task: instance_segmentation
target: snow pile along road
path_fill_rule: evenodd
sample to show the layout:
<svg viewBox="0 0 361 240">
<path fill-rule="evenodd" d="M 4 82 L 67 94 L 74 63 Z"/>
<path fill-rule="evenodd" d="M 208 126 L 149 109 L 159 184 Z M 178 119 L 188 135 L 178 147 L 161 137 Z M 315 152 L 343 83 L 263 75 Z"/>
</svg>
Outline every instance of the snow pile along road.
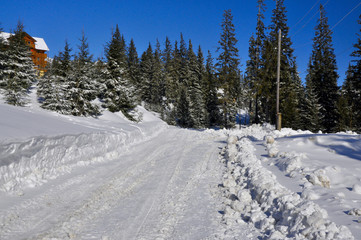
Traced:
<svg viewBox="0 0 361 240">
<path fill-rule="evenodd" d="M 3 119 L 1 125 L 8 129 L 11 125 L 16 124 L 17 120 L 24 122 L 18 128 L 24 128 L 23 135 L 26 135 L 26 131 L 27 127 L 24 123 L 25 118 L 31 118 L 31 123 L 28 132 L 35 126 L 39 131 L 57 133 L 57 125 L 61 126 L 63 132 L 71 132 L 70 134 L 39 136 L 35 136 L 23 138 L 10 138 L 4 130 L 0 139 L 0 191 L 12 193 L 22 194 L 22 189 L 29 187 L 34 187 L 42 184 L 50 179 L 54 179 L 63 174 L 71 172 L 74 167 L 90 165 L 97 162 L 110 161 L 116 159 L 121 155 L 125 154 L 130 146 L 153 137 L 166 128 L 166 124 L 160 121 L 152 121 L 155 119 L 145 115 L 146 121 L 140 124 L 132 123 L 119 123 L 115 124 L 104 120 L 98 120 L 97 125 L 93 125 L 96 120 L 92 120 L 92 125 L 83 122 L 78 124 L 78 128 L 80 133 L 76 134 L 77 122 L 80 118 L 67 117 L 72 121 L 64 121 L 63 119 L 55 118 L 49 119 L 49 114 L 43 116 L 38 113 L 29 112 L 2 105 L 2 110 L 9 113 L 10 119 Z M 50 120 L 53 127 L 46 131 L 47 124 Z"/>
<path fill-rule="evenodd" d="M 231 135 L 228 139 L 228 144 L 223 153 L 224 157 L 223 160 L 227 167 L 227 171 L 224 175 L 223 183 L 226 207 L 223 218 L 226 224 L 230 225 L 244 221 L 260 229 L 265 238 L 272 239 L 355 239 L 347 227 L 336 224 L 328 219 L 327 211 L 323 209 L 307 197 L 298 194 L 286 188 L 277 181 L 275 175 L 264 167 L 260 159 L 258 159 L 255 153 L 256 149 L 250 139 L 259 139 L 263 136 L 267 136 L 271 131 L 260 130 L 260 127 L 254 126 L 243 131 L 235 132 L 240 136 Z M 287 172 L 291 173 L 294 168 L 299 165 L 300 158 L 293 158 L 294 161 L 284 166 Z M 269 148 L 269 155 L 278 155 L 278 149 L 274 146 Z M 273 137 L 268 137 L 265 144 L 272 145 Z"/>
</svg>

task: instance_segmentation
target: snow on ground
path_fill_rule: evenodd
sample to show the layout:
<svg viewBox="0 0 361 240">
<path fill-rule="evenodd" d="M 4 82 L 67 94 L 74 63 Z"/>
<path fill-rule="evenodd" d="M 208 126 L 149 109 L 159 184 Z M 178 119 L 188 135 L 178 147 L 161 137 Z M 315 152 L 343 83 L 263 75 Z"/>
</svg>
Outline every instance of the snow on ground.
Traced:
<svg viewBox="0 0 361 240">
<path fill-rule="evenodd" d="M 123 117 L 112 114 L 105 115 L 98 119 L 64 116 L 35 109 L 13 107 L 8 105 L 0 104 L 0 110 L 3 116 L 0 120 L 0 191 L 21 193 L 24 187 L 34 187 L 58 176 L 71 171 L 74 167 L 92 164 L 92 163 L 112 160 L 127 151 L 130 145 L 140 142 L 153 137 L 161 130 L 167 128 L 166 124 L 161 121 L 150 116 L 146 117 L 148 121 L 138 124 L 125 121 Z M 137 109 L 145 115 L 150 115 L 142 107 Z"/>
<path fill-rule="evenodd" d="M 242 220 L 257 227 L 265 239 L 352 239 L 361 235 L 360 215 L 361 211 L 360 207 L 361 197 L 360 191 L 361 149 L 361 137 L 353 133 L 325 134 L 316 134 L 288 129 L 284 129 L 280 132 L 272 130 L 269 126 L 259 126 L 254 126 L 231 132 L 227 146 L 223 153 L 223 161 L 227 166 L 223 179 L 224 192 L 226 208 L 223 217 L 227 224 L 234 224 Z"/>
<path fill-rule="evenodd" d="M 0 103 L 0 222 L 0 239 L 320 239 L 354 239 L 361 235 L 361 176 L 361 136 L 353 133 L 322 134 L 286 129 L 275 131 L 272 127 L 255 125 L 237 130 L 187 130 L 168 126 L 154 114 L 139 106 L 136 113 L 140 123 L 128 121 L 121 113 L 104 112 L 99 118 L 87 118 L 61 115 L 41 109 L 36 102 L 36 96 L 33 92 L 28 106 L 23 108 L 15 107 Z"/>
<path fill-rule="evenodd" d="M 0 172 L 0 239 L 256 239 L 260 232 L 252 226 L 245 225 L 234 230 L 222 223 L 222 197 L 219 185 L 221 181 L 222 165 L 218 159 L 220 151 L 225 144 L 225 132 L 211 130 L 197 131 L 169 127 L 152 114 L 138 106 L 138 110 L 143 116 L 143 121 L 139 123 L 128 122 L 119 114 L 106 113 L 98 119 L 64 116 L 42 110 L 34 106 L 18 108 L 0 104 L 0 109 L 4 114 L 0 124 L 5 131 L 0 135 Z"/>
<path fill-rule="evenodd" d="M 221 181 L 222 165 L 218 159 L 220 149 L 225 145 L 225 134 L 221 131 L 207 130 L 203 131 L 187 130 L 168 126 L 156 116 L 141 107 L 136 108 L 142 120 L 139 124 L 128 121 L 119 113 L 104 112 L 98 119 L 66 116 L 43 110 L 36 103 L 36 96 L 32 93 L 32 102 L 25 108 L 15 107 L 0 103 L 1 118 L 0 123 L 0 239 L 234 239 L 240 237 L 244 239 L 256 239 L 259 231 L 252 227 L 246 227 L 230 232 L 222 222 L 222 212 L 223 207 L 220 190 L 218 186 Z"/>
</svg>

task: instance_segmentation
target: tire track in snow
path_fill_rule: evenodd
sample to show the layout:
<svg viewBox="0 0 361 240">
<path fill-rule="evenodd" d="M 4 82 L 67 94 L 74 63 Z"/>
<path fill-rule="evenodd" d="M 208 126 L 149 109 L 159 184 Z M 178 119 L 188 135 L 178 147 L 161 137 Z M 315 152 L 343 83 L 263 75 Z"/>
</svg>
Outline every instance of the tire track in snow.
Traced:
<svg viewBox="0 0 361 240">
<path fill-rule="evenodd" d="M 165 151 L 161 148 L 156 150 L 151 153 L 144 153 L 144 159 L 132 165 L 124 172 L 118 173 L 119 169 L 114 169 L 115 175 L 103 185 L 94 191 L 91 197 L 82 203 L 82 205 L 75 210 L 68 213 L 66 217 L 54 227 L 45 233 L 40 234 L 32 239 L 49 239 L 54 238 L 67 239 L 78 238 L 83 234 L 81 234 L 86 227 L 103 215 L 110 212 L 120 201 L 122 199 L 133 195 L 136 188 L 150 177 L 154 173 L 150 170 L 149 172 L 150 166 L 154 165 L 155 160 Z M 134 160 L 131 156 L 127 156 L 132 160 Z"/>
<path fill-rule="evenodd" d="M 147 227 L 136 239 L 179 239 L 177 238 L 187 239 L 188 232 L 177 232 L 177 226 L 182 220 L 194 199 L 192 199 L 192 195 L 198 195 L 197 191 L 199 182 L 204 176 L 207 169 L 208 163 L 212 156 L 217 156 L 218 150 L 217 148 L 209 148 L 209 145 L 205 145 L 204 139 L 198 139 L 194 141 L 194 135 L 192 136 L 188 136 L 188 139 L 182 139 L 184 150 L 182 151 L 181 156 L 177 159 L 177 163 L 166 187 L 164 197 L 163 195 L 160 208 L 161 212 L 160 214 L 161 218 L 156 220 L 158 223 L 154 226 Z M 193 145 L 188 145 L 190 141 Z M 202 156 L 203 152 L 206 155 Z M 192 232 L 188 234 L 195 234 Z M 197 216 L 192 217 L 197 218 Z"/>
<path fill-rule="evenodd" d="M 21 201 L 22 205 L 16 204 L 5 213 L 9 221 L 0 221 L 0 239 L 135 239 L 176 238 L 177 234 L 181 236 L 178 225 L 182 220 L 189 209 L 189 205 L 194 201 L 193 197 L 197 195 L 197 186 L 207 170 L 208 161 L 217 149 L 210 149 L 218 144 L 207 144 L 213 140 L 198 132 L 178 129 L 172 129 L 151 140 L 135 145 L 117 161 L 108 161 L 80 169 L 75 173 L 71 173 L 49 182 L 33 190 L 40 192 L 29 198 L 26 193 L 27 201 Z M 51 189 L 48 184 L 55 185 Z"/>
<path fill-rule="evenodd" d="M 105 236 L 110 239 L 139 239 L 142 232 L 144 232 L 144 228 L 146 227 L 154 221 L 154 213 L 159 211 L 161 197 L 167 189 L 170 180 L 177 170 L 177 165 L 179 165 L 179 161 L 185 153 L 192 150 L 181 145 L 175 148 L 175 144 L 180 142 L 184 137 L 184 130 L 175 129 L 170 136 L 169 134 L 151 146 L 153 151 L 160 151 L 150 166 L 148 166 L 147 171 L 153 171 L 143 183 L 142 186 L 137 186 L 134 195 L 128 197 L 127 201 L 124 201 L 122 205 L 113 208 L 112 212 L 115 216 L 107 216 L 107 219 L 103 220 L 107 223 L 94 223 L 94 225 L 107 225 L 107 231 L 101 230 L 96 233 L 87 233 L 86 235 L 90 238 L 95 238 L 99 239 Z M 125 214 L 124 218 L 127 218 L 123 221 L 116 216 L 121 212 Z M 87 228 L 90 229 L 95 227 L 93 226 Z M 115 219 L 110 221 L 109 219 Z"/>
<path fill-rule="evenodd" d="M 20 205 L 16 205 L 5 211 L 2 211 L 0 216 L 0 239 L 13 239 L 29 237 L 29 232 L 34 232 L 45 231 L 45 234 L 38 235 L 37 239 L 42 237 L 46 239 L 47 233 L 49 230 L 49 223 L 41 226 L 49 220 L 55 225 L 51 231 L 58 232 L 54 229 L 59 228 L 67 222 L 74 223 L 76 218 L 80 219 L 80 215 L 84 217 L 88 214 L 93 214 L 93 219 L 95 219 L 95 215 L 105 211 L 106 209 L 97 212 L 87 213 L 86 210 L 89 206 L 96 208 L 96 198 L 106 202 L 105 196 L 110 197 L 109 191 L 121 192 L 121 188 L 128 189 L 117 196 L 119 198 L 127 195 L 124 193 L 131 193 L 131 189 L 136 186 L 131 185 L 132 181 L 139 184 L 145 175 L 141 173 L 147 168 L 142 166 L 151 163 L 162 152 L 156 151 L 151 154 L 145 153 L 142 161 L 137 162 L 125 155 L 118 161 L 113 161 L 104 165 L 114 166 L 108 176 L 106 182 L 102 185 L 95 182 L 89 185 L 89 177 L 93 180 L 98 176 L 103 180 L 104 176 L 100 169 L 103 165 L 101 164 L 88 167 L 89 171 L 84 174 L 75 177 L 71 175 L 69 180 L 66 175 L 56 181 L 60 181 L 63 177 L 66 181 L 54 187 L 48 187 L 46 193 L 41 193 L 37 196 L 23 201 Z M 128 178 L 133 180 L 128 182 L 128 186 L 124 186 Z M 53 216 L 58 213 L 64 213 L 59 216 Z M 143 177 L 134 179 L 138 175 Z M 72 216 L 73 211 L 77 217 Z M 77 195 L 77 192 L 79 196 L 69 196 L 72 195 Z M 116 184 L 113 187 L 111 183 Z M 91 186 L 96 184 L 95 188 Z M 123 157 L 126 158 L 123 162 Z M 48 230 L 44 227 L 47 226 Z M 84 195 L 88 191 L 90 192 Z"/>
</svg>

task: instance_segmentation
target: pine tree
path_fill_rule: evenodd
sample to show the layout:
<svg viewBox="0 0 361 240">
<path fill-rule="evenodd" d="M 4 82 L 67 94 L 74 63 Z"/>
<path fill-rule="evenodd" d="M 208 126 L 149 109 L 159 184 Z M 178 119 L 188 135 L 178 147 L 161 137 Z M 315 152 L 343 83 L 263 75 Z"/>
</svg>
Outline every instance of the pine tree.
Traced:
<svg viewBox="0 0 361 240">
<path fill-rule="evenodd" d="M 37 96 L 42 108 L 61 113 L 62 111 L 62 107 L 61 103 L 63 98 L 63 94 L 65 89 L 62 89 L 63 83 L 59 78 L 60 60 L 58 56 L 54 56 L 52 61 L 48 70 L 43 77 L 39 79 L 37 86 Z"/>
<path fill-rule="evenodd" d="M 321 112 L 322 107 L 318 102 L 318 98 L 316 94 L 315 93 L 314 88 L 312 85 L 308 84 L 306 88 L 306 96 L 305 100 L 306 106 L 306 111 L 305 111 L 303 116 L 304 122 L 304 128 L 313 132 L 317 132 L 322 129 L 321 128 L 322 117 Z"/>
<path fill-rule="evenodd" d="M 90 102 L 96 99 L 97 93 L 95 87 L 96 85 L 92 78 L 91 74 L 91 70 L 93 67 L 92 56 L 89 52 L 89 46 L 86 39 L 84 32 L 82 32 L 82 37 L 80 40 L 80 44 L 78 47 L 78 52 L 75 57 L 74 64 L 74 70 L 70 78 L 69 87 L 68 91 L 70 94 L 71 100 L 74 105 L 72 110 L 72 114 L 76 116 L 95 116 L 100 113 L 99 108 L 95 105 Z"/>
<path fill-rule="evenodd" d="M 343 120 L 345 126 L 345 130 L 352 130 L 356 131 L 361 132 L 361 111 L 359 106 L 361 105 L 361 34 L 359 34 L 357 34 L 358 38 L 356 43 L 353 46 L 354 50 L 351 54 L 352 59 L 347 71 L 346 79 L 342 87 L 342 95 L 345 107 L 347 106 L 347 110 L 340 114 L 341 120 Z M 360 26 L 360 33 L 361 33 L 361 14 L 358 19 L 358 23 Z"/>
<path fill-rule="evenodd" d="M 320 19 L 318 20 L 318 24 L 315 29 L 315 36 L 313 40 L 313 48 L 310 60 L 311 63 L 308 70 L 308 76 L 309 82 L 314 88 L 315 93 L 319 100 L 319 104 L 323 107 L 321 108 L 322 122 L 322 127 L 325 131 L 330 132 L 335 130 L 337 124 L 338 116 L 336 104 L 338 100 L 337 90 L 338 92 L 337 80 L 338 76 L 337 71 L 336 60 L 332 43 L 331 31 L 328 24 L 328 20 L 325 14 L 325 11 L 322 5 L 320 5 Z"/>
<path fill-rule="evenodd" d="M 26 44 L 24 40 L 25 33 L 23 24 L 19 22 L 15 31 L 13 35 L 8 40 L 9 43 L 5 51 L 7 58 L 5 66 L 3 73 L 4 85 L 4 91 L 5 99 L 6 103 L 18 106 L 23 106 L 27 103 L 28 89 L 30 88 L 31 84 L 35 82 L 37 78 L 33 63 L 30 56 L 31 56 L 30 48 Z"/>
<path fill-rule="evenodd" d="M 173 51 L 171 43 L 168 37 L 166 37 L 164 49 L 162 53 L 162 59 L 164 66 L 164 79 L 165 103 L 164 107 L 165 119 L 168 124 L 176 125 L 176 117 L 175 106 L 177 101 L 178 95 L 177 91 L 178 89 L 178 69 L 176 69 L 177 61 L 173 58 L 177 56 L 177 44 L 175 44 L 175 50 Z"/>
<path fill-rule="evenodd" d="M 264 65 L 262 91 L 266 97 L 263 101 L 266 109 L 266 120 L 275 123 L 276 115 L 276 89 L 277 54 L 279 30 L 281 30 L 282 37 L 281 42 L 281 63 L 280 67 L 281 71 L 280 82 L 280 111 L 282 114 L 282 125 L 286 127 L 299 128 L 301 123 L 299 114 L 300 110 L 300 101 L 299 97 L 303 95 L 298 91 L 302 91 L 301 81 L 297 72 L 296 60 L 293 54 L 292 42 L 289 36 L 289 28 L 287 24 L 286 9 L 284 5 L 284 0 L 276 0 L 276 6 L 272 14 L 269 37 L 266 39 L 262 62 Z"/>
<path fill-rule="evenodd" d="M 181 127 L 186 127 L 184 128 L 192 127 L 193 125 L 192 119 L 190 118 L 189 103 L 185 87 L 184 86 L 180 89 L 180 93 L 177 105 L 177 124 Z"/>
<path fill-rule="evenodd" d="M 120 35 L 119 29 L 117 24 L 115 31 L 113 32 L 111 41 L 107 45 L 105 49 L 106 56 L 107 60 L 107 70 L 104 74 L 105 79 L 104 83 L 106 87 L 103 100 L 104 102 L 104 107 L 108 108 L 112 112 L 122 111 L 123 114 L 129 118 L 132 117 L 127 113 L 134 107 L 131 100 L 134 95 L 134 90 L 131 85 L 129 79 L 127 79 L 127 68 L 126 49 L 124 37 Z"/>
<path fill-rule="evenodd" d="M 165 96 L 165 81 L 164 77 L 162 57 L 162 53 L 158 39 L 157 39 L 156 43 L 156 47 L 154 51 L 153 71 L 154 89 L 153 100 L 152 100 L 157 107 L 158 108 L 157 110 L 158 112 L 162 112 L 163 99 Z"/>
<path fill-rule="evenodd" d="M 72 81 L 73 81 L 72 77 L 74 71 L 70 45 L 66 40 L 65 45 L 63 52 L 59 52 L 58 56 L 55 56 L 53 61 L 49 70 L 43 78 L 39 82 L 38 91 L 37 93 L 42 103 L 41 107 L 52 111 L 56 111 L 62 114 L 70 115 L 73 114 L 73 110 L 76 108 L 72 98 L 72 92 L 68 90 L 73 86 Z"/>
<path fill-rule="evenodd" d="M 177 98 L 175 91 L 176 88 L 177 90 L 177 85 L 174 78 L 172 77 L 173 67 L 172 63 L 173 59 L 172 58 L 173 52 L 171 43 L 168 37 L 166 37 L 165 43 L 165 47 L 162 53 L 162 59 L 164 66 L 164 80 L 165 96 L 168 104 L 174 103 L 176 98 Z"/>
<path fill-rule="evenodd" d="M 153 50 L 151 44 L 149 43 L 147 50 L 142 54 L 141 59 L 140 65 L 141 79 L 141 96 L 142 101 L 144 101 L 149 104 L 152 104 L 154 96 L 153 97 L 154 91 L 153 93 L 155 86 L 153 76 L 153 67 L 154 61 Z"/>
<path fill-rule="evenodd" d="M 217 51 L 221 50 L 217 60 L 218 61 L 216 65 L 218 72 L 219 86 L 221 90 L 222 94 L 219 98 L 221 104 L 223 124 L 224 127 L 229 128 L 234 126 L 237 112 L 237 101 L 240 89 L 240 73 L 239 68 L 238 50 L 236 46 L 237 42 L 235 35 L 235 28 L 232 22 L 233 18 L 230 10 L 226 10 L 223 15 L 222 29 L 221 38 L 219 41 L 220 46 Z"/>
<path fill-rule="evenodd" d="M 5 82 L 4 70 L 5 70 L 7 62 L 7 58 L 5 44 L 5 38 L 4 40 L 1 36 L 0 39 L 0 89 L 2 88 L 6 85 Z M 0 24 L 0 34 L 1 34 L 3 30 Z"/>
<path fill-rule="evenodd" d="M 249 109 L 251 112 L 253 117 L 252 121 L 256 123 L 260 123 L 260 111 L 262 111 L 260 108 L 260 99 L 262 95 L 261 89 L 262 81 L 262 70 L 261 66 L 264 65 L 262 56 L 264 44 L 266 38 L 265 33 L 265 27 L 263 22 L 264 16 L 265 7 L 264 0 L 258 0 L 258 8 L 256 34 L 256 38 L 252 35 L 249 41 L 250 42 L 249 51 L 249 59 L 246 64 L 246 72 L 245 83 L 248 90 L 249 104 Z"/>
<path fill-rule="evenodd" d="M 128 73 L 131 84 L 135 87 L 136 90 L 135 95 L 137 96 L 137 100 L 139 103 L 140 98 L 140 94 L 139 90 L 140 86 L 140 63 L 139 61 L 137 52 L 134 41 L 135 40 L 131 39 L 130 44 L 128 50 L 127 58 L 128 68 Z"/>
<path fill-rule="evenodd" d="M 142 55 L 140 67 L 141 71 L 142 91 L 142 100 L 149 104 L 149 108 L 155 111 L 162 112 L 162 103 L 164 94 L 164 78 L 162 68 L 161 52 L 159 43 L 157 40 L 157 46 L 154 52 L 153 51 L 150 42 L 148 48 Z"/>
<path fill-rule="evenodd" d="M 176 40 L 174 44 L 174 49 L 172 53 L 172 57 L 169 68 L 170 72 L 169 73 L 171 79 L 169 85 L 169 87 L 173 86 L 175 88 L 168 88 L 168 90 L 170 90 L 167 95 L 169 95 L 173 101 L 174 98 L 175 102 L 178 99 L 180 91 L 181 85 L 180 86 L 181 80 L 181 76 L 180 72 L 182 59 L 181 56 L 178 46 L 178 42 Z"/>
<path fill-rule="evenodd" d="M 189 73 L 188 55 L 188 50 L 182 33 L 181 32 L 180 38 L 179 57 L 179 83 L 182 84 L 188 85 Z"/>
<path fill-rule="evenodd" d="M 202 49 L 200 45 L 198 46 L 197 59 L 198 77 L 200 83 L 203 90 L 203 97 L 204 95 L 205 89 L 207 85 L 205 79 L 206 70 L 205 67 L 205 60 L 204 58 Z"/>
<path fill-rule="evenodd" d="M 205 105 L 207 112 L 206 118 L 207 116 L 206 123 L 207 127 L 210 127 L 219 126 L 221 122 L 220 116 L 219 103 L 217 95 L 217 80 L 215 74 L 215 69 L 213 63 L 213 59 L 210 51 L 208 51 L 208 54 L 206 62 L 205 85 L 206 85 L 205 90 Z"/>
<path fill-rule="evenodd" d="M 99 58 L 98 58 L 93 65 L 93 67 L 91 70 L 91 78 L 93 79 L 95 87 L 97 90 L 97 98 L 102 99 L 104 99 L 104 97 L 106 89 L 105 80 L 107 75 L 106 75 L 108 71 L 107 70 L 107 66 L 103 59 Z"/>
<path fill-rule="evenodd" d="M 187 62 L 189 71 L 187 80 L 188 84 L 189 107 L 190 117 L 192 119 L 193 127 L 198 128 L 204 127 L 205 123 L 205 110 L 203 98 L 202 85 L 202 78 L 201 73 L 202 69 L 200 69 L 200 64 L 198 61 L 197 57 L 194 52 L 191 40 L 189 40 L 189 44 L 187 56 L 189 61 Z"/>
</svg>

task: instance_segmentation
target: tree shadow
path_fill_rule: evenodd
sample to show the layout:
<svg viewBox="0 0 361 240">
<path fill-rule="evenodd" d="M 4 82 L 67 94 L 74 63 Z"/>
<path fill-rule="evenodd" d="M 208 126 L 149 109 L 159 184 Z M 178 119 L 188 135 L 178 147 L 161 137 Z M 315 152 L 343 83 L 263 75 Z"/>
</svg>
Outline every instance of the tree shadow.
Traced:
<svg viewBox="0 0 361 240">
<path fill-rule="evenodd" d="M 300 135 L 285 137 L 284 138 L 290 139 L 305 138 L 310 139 L 317 146 L 328 149 L 334 151 L 334 153 L 348 157 L 356 160 L 361 161 L 361 138 L 359 138 L 359 135 L 334 134 L 333 134 L 303 134 L 305 135 Z M 328 138 L 327 142 L 333 143 L 332 145 L 328 144 L 323 144 L 322 141 L 323 136 Z M 316 138 L 321 138 L 321 142 L 320 140 Z"/>
</svg>

